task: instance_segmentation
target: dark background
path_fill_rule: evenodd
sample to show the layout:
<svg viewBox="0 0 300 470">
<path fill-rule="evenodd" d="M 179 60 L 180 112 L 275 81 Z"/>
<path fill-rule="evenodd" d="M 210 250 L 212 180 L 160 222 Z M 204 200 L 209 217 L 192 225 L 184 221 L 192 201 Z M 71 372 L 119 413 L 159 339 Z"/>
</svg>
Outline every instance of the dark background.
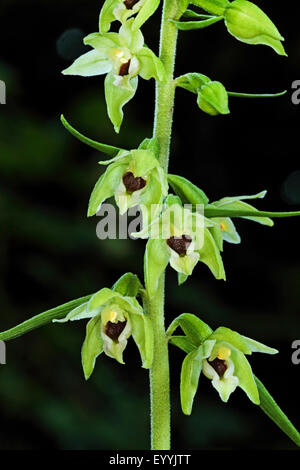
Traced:
<svg viewBox="0 0 300 470">
<path fill-rule="evenodd" d="M 96 237 L 97 218 L 85 218 L 89 195 L 102 169 L 96 164 L 101 155 L 72 138 L 61 126 L 58 115 L 63 112 L 73 125 L 91 138 L 126 148 L 134 148 L 152 132 L 154 82 L 141 81 L 136 97 L 125 109 L 125 119 L 119 136 L 115 135 L 106 114 L 103 92 L 103 78 L 63 77 L 60 72 L 85 50 L 81 44 L 81 37 L 97 29 L 99 2 L 77 0 L 1 1 L 1 38 L 0 78 L 7 83 L 7 104 L 0 107 L 0 210 L 1 330 L 6 329 L 44 310 L 112 284 L 127 270 L 141 275 L 144 242 L 127 240 L 99 241 Z M 256 205 L 267 210 L 292 210 L 300 207 L 300 167 L 298 141 L 300 108 L 291 103 L 291 83 L 300 77 L 298 66 L 300 55 L 299 11 L 283 9 L 279 2 L 257 1 L 271 17 L 285 37 L 289 58 L 278 57 L 269 47 L 244 45 L 230 36 L 221 22 L 204 31 L 180 32 L 176 73 L 201 72 L 225 84 L 228 90 L 250 92 L 275 92 L 288 89 L 287 96 L 272 100 L 230 100 L 231 116 L 214 118 L 199 112 L 192 94 L 178 89 L 170 171 L 184 175 L 203 188 L 212 200 L 228 195 L 251 194 L 267 188 L 267 198 Z M 0 366 L 0 449 L 141 449 L 149 447 L 148 372 L 140 368 L 140 360 L 132 340 L 126 351 L 124 368 L 105 356 L 98 359 L 95 372 L 88 383 L 84 382 L 80 361 L 80 349 L 85 332 L 85 321 L 74 324 L 49 325 L 7 344 L 7 366 Z M 291 343 L 300 337 L 300 272 L 299 219 L 277 220 L 273 229 L 242 220 L 237 223 L 242 239 L 242 246 L 226 245 L 224 255 L 228 282 L 214 280 L 204 265 L 198 265 L 192 278 L 180 289 L 176 287 L 176 274 L 168 269 L 166 323 L 182 312 L 195 312 L 213 327 L 224 325 L 279 349 L 279 356 L 253 355 L 250 360 L 255 372 L 299 429 L 299 366 L 293 365 Z M 257 407 L 253 406 L 239 388 L 227 404 L 223 404 L 207 379 L 202 376 L 192 416 L 187 418 L 181 413 L 179 398 L 179 375 L 183 354 L 173 348 L 171 355 L 173 449 L 202 449 L 241 448 L 294 449 L 293 445 Z M 143 29 L 148 45 L 157 52 L 159 17 L 158 12 Z"/>
</svg>

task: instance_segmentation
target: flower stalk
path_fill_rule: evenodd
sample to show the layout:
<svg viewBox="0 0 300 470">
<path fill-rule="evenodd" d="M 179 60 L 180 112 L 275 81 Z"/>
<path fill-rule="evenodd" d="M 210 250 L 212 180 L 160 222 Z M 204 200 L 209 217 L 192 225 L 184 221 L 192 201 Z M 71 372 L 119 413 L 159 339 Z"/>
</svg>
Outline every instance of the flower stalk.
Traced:
<svg viewBox="0 0 300 470">
<path fill-rule="evenodd" d="M 170 450 L 170 391 L 169 368 L 168 345 L 165 333 L 164 314 L 164 303 L 165 273 L 163 272 L 159 280 L 158 287 L 155 297 L 145 302 L 146 309 L 152 321 L 154 337 L 154 356 L 150 374 L 151 418 L 151 450 Z M 175 93 L 174 73 L 177 39 L 177 28 L 168 19 L 176 19 L 179 7 L 177 0 L 165 0 L 164 2 L 161 26 L 160 45 L 160 58 L 164 65 L 166 72 L 166 82 L 156 82 L 156 96 L 154 126 L 154 135 L 158 140 L 160 147 L 159 162 L 167 173 L 168 168 Z"/>
</svg>

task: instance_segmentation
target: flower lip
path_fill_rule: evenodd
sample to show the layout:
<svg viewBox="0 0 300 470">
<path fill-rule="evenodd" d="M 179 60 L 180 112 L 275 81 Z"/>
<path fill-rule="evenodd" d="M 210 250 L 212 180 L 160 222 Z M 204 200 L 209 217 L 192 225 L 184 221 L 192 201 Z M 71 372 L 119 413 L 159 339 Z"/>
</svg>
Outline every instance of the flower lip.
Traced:
<svg viewBox="0 0 300 470">
<path fill-rule="evenodd" d="M 119 76 L 125 76 L 129 74 L 129 69 L 131 61 L 131 59 L 125 59 L 125 58 L 120 60 L 121 64 L 121 65 L 119 69 Z"/>
<path fill-rule="evenodd" d="M 223 377 L 227 369 L 227 365 L 225 360 L 219 359 L 218 357 L 211 361 L 208 360 L 208 362 L 212 368 L 216 371 L 219 376 L 219 377 Z"/>
<path fill-rule="evenodd" d="M 125 6 L 128 10 L 133 8 L 134 5 L 140 1 L 138 0 L 124 0 L 123 2 Z"/>
<path fill-rule="evenodd" d="M 192 238 L 188 235 L 183 234 L 181 237 L 171 236 L 167 241 L 168 246 L 172 249 L 180 256 L 185 256 L 187 252 L 187 250 L 192 241 Z"/>
<path fill-rule="evenodd" d="M 127 192 L 131 193 L 139 190 L 144 188 L 146 185 L 146 181 L 141 177 L 135 177 L 133 173 L 131 172 L 126 172 L 123 176 L 122 180 Z"/>
<path fill-rule="evenodd" d="M 116 323 L 114 323 L 110 321 L 107 322 L 105 326 L 105 334 L 114 341 L 117 342 L 120 335 L 126 326 L 127 322 L 127 320 L 123 321 L 119 321 Z"/>
</svg>

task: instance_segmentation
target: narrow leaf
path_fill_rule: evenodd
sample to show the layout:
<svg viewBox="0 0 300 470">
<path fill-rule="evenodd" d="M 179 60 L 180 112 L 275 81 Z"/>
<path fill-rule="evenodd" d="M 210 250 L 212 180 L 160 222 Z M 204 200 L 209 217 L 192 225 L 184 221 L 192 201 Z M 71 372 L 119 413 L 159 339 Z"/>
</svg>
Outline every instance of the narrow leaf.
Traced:
<svg viewBox="0 0 300 470">
<path fill-rule="evenodd" d="M 123 149 L 112 146 L 100 143 L 90 139 L 86 137 L 80 133 L 70 125 L 63 115 L 61 115 L 61 121 L 64 127 L 75 137 L 82 142 L 91 147 L 101 152 L 111 156 L 116 156 L 118 152 Z"/>
<path fill-rule="evenodd" d="M 219 208 L 206 207 L 204 210 L 204 215 L 209 218 L 214 217 L 263 217 L 278 218 L 282 218 L 300 216 L 300 211 L 282 212 L 255 211 L 241 210 L 230 210 Z"/>
<path fill-rule="evenodd" d="M 180 21 L 168 20 L 171 22 L 180 30 L 188 31 L 189 30 L 196 30 L 206 28 L 223 19 L 222 15 L 217 17 L 212 17 L 208 19 L 197 21 L 190 21 L 184 22 Z"/>
<path fill-rule="evenodd" d="M 86 302 L 91 298 L 93 294 L 76 299 L 64 304 L 39 314 L 10 329 L 0 333 L 0 340 L 7 341 L 18 337 L 29 332 L 30 331 L 52 322 L 52 320 L 56 319 L 63 318 L 71 311 L 75 308 L 82 304 Z"/>
<path fill-rule="evenodd" d="M 278 93 L 272 94 L 253 94 L 245 93 L 231 92 L 227 91 L 228 95 L 233 97 L 250 98 L 268 98 L 279 97 L 284 95 L 287 93 L 287 89 L 283 91 Z"/>
<path fill-rule="evenodd" d="M 300 434 L 288 418 L 283 412 L 266 389 L 262 383 L 258 378 L 254 376 L 255 381 L 258 389 L 260 400 L 260 407 L 267 415 L 298 447 L 300 447 Z"/>
<path fill-rule="evenodd" d="M 213 16 L 215 15 L 201 14 L 200 14 L 192 10 L 188 9 L 184 12 L 183 17 L 190 18 L 207 19 L 215 17 Z"/>
</svg>

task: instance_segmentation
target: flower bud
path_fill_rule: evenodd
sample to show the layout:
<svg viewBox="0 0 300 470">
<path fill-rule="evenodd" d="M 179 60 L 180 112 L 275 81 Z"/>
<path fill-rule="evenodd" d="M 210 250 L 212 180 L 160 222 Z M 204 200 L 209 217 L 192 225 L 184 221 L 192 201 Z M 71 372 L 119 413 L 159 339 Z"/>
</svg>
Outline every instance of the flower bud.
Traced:
<svg viewBox="0 0 300 470">
<path fill-rule="evenodd" d="M 204 85 L 199 89 L 197 102 L 200 109 L 205 112 L 213 116 L 220 114 L 229 114 L 228 101 L 228 95 L 226 90 L 224 86 L 219 82 L 215 81 L 211 81 Z"/>
<path fill-rule="evenodd" d="M 229 33 L 233 35 L 237 39 L 248 44 L 263 44 L 271 47 L 280 55 L 287 55 L 281 42 L 284 40 L 276 27 L 266 14 L 258 7 L 254 4 L 246 0 L 235 0 L 227 8 L 224 15 L 225 23 Z"/>
</svg>

